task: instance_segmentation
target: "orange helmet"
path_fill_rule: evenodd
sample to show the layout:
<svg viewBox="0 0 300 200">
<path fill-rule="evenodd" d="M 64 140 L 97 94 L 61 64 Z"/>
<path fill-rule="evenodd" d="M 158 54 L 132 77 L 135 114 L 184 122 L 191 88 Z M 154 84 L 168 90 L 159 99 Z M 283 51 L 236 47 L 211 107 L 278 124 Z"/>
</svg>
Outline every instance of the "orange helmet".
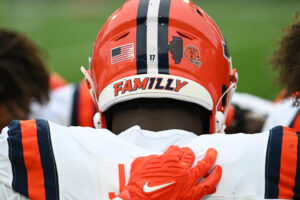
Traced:
<svg viewBox="0 0 300 200">
<path fill-rule="evenodd" d="M 200 8 L 188 0 L 127 0 L 122 7 L 113 13 L 102 28 L 96 39 L 90 64 L 90 72 L 84 72 L 94 100 L 97 104 L 100 115 L 101 127 L 106 127 L 105 118 L 103 114 L 108 108 L 121 102 L 139 98 L 169 98 L 197 104 L 211 111 L 210 122 L 210 133 L 222 132 L 228 105 L 232 91 L 236 84 L 236 76 L 231 67 L 231 60 L 226 43 L 219 29 L 212 19 Z"/>
</svg>

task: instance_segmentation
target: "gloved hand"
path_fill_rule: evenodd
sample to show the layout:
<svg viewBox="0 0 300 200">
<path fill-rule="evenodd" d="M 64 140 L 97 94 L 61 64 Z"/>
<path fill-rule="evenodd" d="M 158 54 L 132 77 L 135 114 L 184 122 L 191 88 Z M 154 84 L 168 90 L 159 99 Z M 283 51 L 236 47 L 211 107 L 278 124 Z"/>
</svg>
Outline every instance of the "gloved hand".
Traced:
<svg viewBox="0 0 300 200">
<path fill-rule="evenodd" d="M 116 197 L 118 197 L 124 200 L 200 200 L 204 195 L 214 193 L 217 185 L 220 180 L 222 173 L 222 168 L 218 165 L 208 174 L 209 171 L 216 161 L 217 151 L 211 148 L 206 153 L 205 157 L 192 168 L 191 167 L 195 159 L 195 155 L 191 149 L 187 147 L 183 148 L 180 148 L 176 146 L 170 146 L 164 154 L 160 155 L 152 155 L 135 159 L 131 166 L 130 178 L 128 183 L 124 190 Z M 199 182 L 199 180 L 204 177 L 206 178 Z"/>
</svg>

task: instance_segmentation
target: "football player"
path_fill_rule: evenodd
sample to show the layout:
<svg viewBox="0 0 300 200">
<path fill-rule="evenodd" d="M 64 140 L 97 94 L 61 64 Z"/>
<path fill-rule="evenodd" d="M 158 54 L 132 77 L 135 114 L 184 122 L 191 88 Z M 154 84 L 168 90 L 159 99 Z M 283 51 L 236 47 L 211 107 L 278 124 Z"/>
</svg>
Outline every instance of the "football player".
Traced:
<svg viewBox="0 0 300 200">
<path fill-rule="evenodd" d="M 3 193 L 33 199 L 98 199 L 129 198 L 131 194 L 155 199 L 158 193 L 170 191 L 168 199 L 192 199 L 190 190 L 195 188 L 195 177 L 191 175 L 189 181 L 181 178 L 183 173 L 168 173 L 172 165 L 164 165 L 170 162 L 179 164 L 187 150 L 168 149 L 171 144 L 181 147 L 189 147 L 195 154 L 195 161 L 201 160 L 210 147 L 217 149 L 219 155 L 216 163 L 222 166 L 223 174 L 215 193 L 205 197 L 208 199 L 299 199 L 300 175 L 300 164 L 298 153 L 299 134 L 295 130 L 280 126 L 265 132 L 252 135 L 239 134 L 231 135 L 223 134 L 225 118 L 230 100 L 237 83 L 237 73 L 231 66 L 231 59 L 227 45 L 219 29 L 212 19 L 200 8 L 190 1 L 182 0 L 129 0 L 107 20 L 96 40 L 91 60 L 90 71 L 83 71 L 94 102 L 97 106 L 98 114 L 95 118 L 95 122 L 101 129 L 77 127 L 65 127 L 43 120 L 15 121 L 3 130 L 0 136 L 0 180 Z M 197 163 L 191 164 L 191 158 L 186 160 L 185 174 L 192 174 L 193 166 L 202 166 Z M 135 158 L 152 154 L 161 155 L 161 157 L 139 158 L 130 165 Z M 206 194 L 212 191 L 207 187 Z"/>
<path fill-rule="evenodd" d="M 299 98 L 299 83 L 300 73 L 299 69 L 300 61 L 298 57 L 300 50 L 299 46 L 300 26 L 300 22 L 296 17 L 296 21 L 291 25 L 284 29 L 284 34 L 279 43 L 278 49 L 273 52 L 271 61 L 270 63 L 274 70 L 279 70 L 279 76 L 277 79 L 277 83 L 283 88 L 285 88 L 277 98 L 272 102 L 247 94 L 235 93 L 233 97 L 232 103 L 227 121 L 228 126 L 225 133 L 236 133 L 240 131 L 245 131 L 248 133 L 254 133 L 261 130 L 265 131 L 277 125 L 281 125 L 293 128 L 299 131 L 300 127 Z"/>
<path fill-rule="evenodd" d="M 240 132 L 252 134 L 252 133 L 256 133 L 261 131 L 267 117 L 272 110 L 274 106 L 274 102 L 247 93 L 243 93 L 235 92 L 233 96 L 231 104 L 228 110 L 228 113 L 226 119 L 226 128 L 225 132 L 228 134 L 240 133 Z"/>
</svg>

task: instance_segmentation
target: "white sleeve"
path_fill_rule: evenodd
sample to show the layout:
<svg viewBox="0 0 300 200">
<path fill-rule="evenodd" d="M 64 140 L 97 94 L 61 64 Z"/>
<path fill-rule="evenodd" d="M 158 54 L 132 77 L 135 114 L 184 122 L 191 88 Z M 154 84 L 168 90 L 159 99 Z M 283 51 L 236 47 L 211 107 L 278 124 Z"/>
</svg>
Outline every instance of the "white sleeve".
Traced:
<svg viewBox="0 0 300 200">
<path fill-rule="evenodd" d="M 13 189 L 4 184 L 0 183 L 0 199 L 3 200 L 29 200 L 28 198 L 14 191 L 13 190 Z"/>
<path fill-rule="evenodd" d="M 8 145 L 7 141 L 8 135 L 7 136 L 8 128 L 6 127 L 4 128 L 3 128 L 1 133 L 0 136 L 0 182 L 0 199 L 3 200 L 27 200 L 29 199 L 20 194 L 14 191 L 9 185 L 11 184 L 12 180 L 12 172 L 11 165 L 9 160 L 8 151 Z"/>
<path fill-rule="evenodd" d="M 12 171 L 10 161 L 9 159 L 8 144 L 7 140 L 8 136 L 8 128 L 6 127 L 2 129 L 2 131 L 0 135 L 0 168 L 0 183 L 7 185 L 10 185 L 12 182 Z"/>
</svg>

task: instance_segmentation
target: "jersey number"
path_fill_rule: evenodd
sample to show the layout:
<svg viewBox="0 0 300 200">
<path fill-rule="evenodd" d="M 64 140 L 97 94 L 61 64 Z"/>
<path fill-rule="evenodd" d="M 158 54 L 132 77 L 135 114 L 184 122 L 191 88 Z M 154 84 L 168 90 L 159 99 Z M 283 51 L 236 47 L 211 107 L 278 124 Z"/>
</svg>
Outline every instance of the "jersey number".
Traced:
<svg viewBox="0 0 300 200">
<path fill-rule="evenodd" d="M 120 193 L 124 190 L 125 186 L 125 169 L 124 164 L 118 164 L 119 181 L 119 193 Z M 111 200 L 115 198 L 116 196 L 114 192 L 110 192 L 109 195 L 109 199 Z"/>
</svg>

